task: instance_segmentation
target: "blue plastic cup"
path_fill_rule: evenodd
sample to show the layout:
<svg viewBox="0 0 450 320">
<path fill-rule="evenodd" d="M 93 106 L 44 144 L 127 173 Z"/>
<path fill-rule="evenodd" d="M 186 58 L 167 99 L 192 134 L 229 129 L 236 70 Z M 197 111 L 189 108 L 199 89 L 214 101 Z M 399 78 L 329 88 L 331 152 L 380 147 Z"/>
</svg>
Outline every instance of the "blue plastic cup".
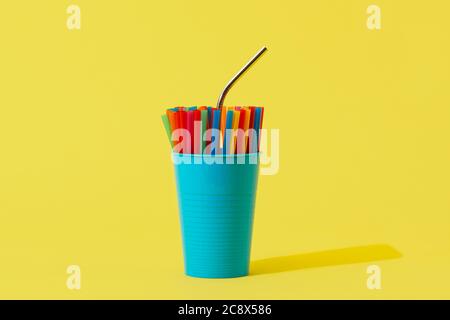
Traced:
<svg viewBox="0 0 450 320">
<path fill-rule="evenodd" d="M 227 278 L 244 276 L 248 275 L 254 210 L 259 168 L 259 154 L 220 155 L 180 154 L 173 153 L 173 158 L 175 165 L 175 170 L 183 245 L 185 272 L 188 276 L 204 278 Z M 223 159 L 223 164 L 217 163 L 210 164 L 215 156 Z M 190 160 L 190 164 L 180 161 L 184 160 Z"/>
</svg>

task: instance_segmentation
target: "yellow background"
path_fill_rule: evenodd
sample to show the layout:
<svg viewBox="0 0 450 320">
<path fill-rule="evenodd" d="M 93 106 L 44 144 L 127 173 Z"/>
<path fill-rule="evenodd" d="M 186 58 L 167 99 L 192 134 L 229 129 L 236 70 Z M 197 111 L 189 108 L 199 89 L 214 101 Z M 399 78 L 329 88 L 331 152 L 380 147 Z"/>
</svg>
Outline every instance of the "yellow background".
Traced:
<svg viewBox="0 0 450 320">
<path fill-rule="evenodd" d="M 450 196 L 450 58 L 448 1 L 364 0 L 328 1 L 86 1 L 20 1 L 3 1 L 0 12 L 0 298 L 326 298 L 450 298 Z M 276 176 L 260 176 L 252 252 L 252 277 L 223 280 L 194 279 L 184 276 L 174 179 L 169 147 L 159 115 L 168 107 L 178 105 L 214 105 L 227 80 L 264 44 L 270 50 L 230 93 L 227 105 L 265 105 L 265 128 L 280 128 L 280 170 Z M 366 8 L 374 2 L 382 9 L 382 30 L 372 31 L 366 28 Z M 81 266 L 82 282 L 80 291 L 66 289 L 66 267 L 72 264 Z M 366 268 L 375 263 L 382 269 L 382 290 L 368 290 Z M 66 7 L 74 3 L 81 7 L 81 30 L 68 31 Z"/>
</svg>

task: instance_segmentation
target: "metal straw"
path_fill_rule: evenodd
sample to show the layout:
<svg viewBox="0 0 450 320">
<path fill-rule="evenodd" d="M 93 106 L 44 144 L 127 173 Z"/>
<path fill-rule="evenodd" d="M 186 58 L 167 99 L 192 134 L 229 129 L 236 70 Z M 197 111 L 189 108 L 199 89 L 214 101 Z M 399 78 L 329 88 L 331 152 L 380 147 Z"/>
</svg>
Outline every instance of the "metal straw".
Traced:
<svg viewBox="0 0 450 320">
<path fill-rule="evenodd" d="M 222 108 L 224 101 L 226 96 L 229 91 L 241 76 L 264 54 L 267 49 L 268 48 L 264 47 L 257 52 L 255 56 L 254 55 L 248 63 L 240 70 L 238 72 L 228 83 L 222 92 L 217 103 L 217 108 L 220 109 Z"/>
</svg>

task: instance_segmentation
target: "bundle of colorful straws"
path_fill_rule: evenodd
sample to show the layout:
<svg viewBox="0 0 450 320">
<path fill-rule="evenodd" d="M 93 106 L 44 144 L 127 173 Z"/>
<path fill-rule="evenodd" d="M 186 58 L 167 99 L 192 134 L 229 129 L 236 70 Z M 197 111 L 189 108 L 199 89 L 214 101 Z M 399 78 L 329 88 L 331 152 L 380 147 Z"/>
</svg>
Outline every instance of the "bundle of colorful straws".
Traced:
<svg viewBox="0 0 450 320">
<path fill-rule="evenodd" d="M 222 107 L 221 109 L 210 107 L 202 106 L 200 107 L 183 107 L 169 108 L 162 116 L 163 123 L 168 137 L 174 152 L 188 154 L 237 154 L 254 153 L 259 152 L 260 138 L 260 131 L 262 126 L 264 111 L 264 107 Z"/>
</svg>

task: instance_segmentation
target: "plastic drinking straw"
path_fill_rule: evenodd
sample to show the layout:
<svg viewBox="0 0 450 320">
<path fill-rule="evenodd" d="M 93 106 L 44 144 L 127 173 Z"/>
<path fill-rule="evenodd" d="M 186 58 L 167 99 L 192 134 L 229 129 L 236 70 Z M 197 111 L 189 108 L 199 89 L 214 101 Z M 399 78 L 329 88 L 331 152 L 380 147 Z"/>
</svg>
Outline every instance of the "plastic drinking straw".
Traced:
<svg viewBox="0 0 450 320">
<path fill-rule="evenodd" d="M 180 116 L 178 110 L 177 112 L 177 108 L 174 108 L 172 109 L 173 113 L 173 119 L 174 127 L 172 128 L 172 132 L 179 128 L 180 128 Z M 179 138 L 177 141 L 172 141 L 172 145 L 175 146 L 175 144 L 179 142 Z"/>
<path fill-rule="evenodd" d="M 246 110 L 242 107 L 239 111 L 240 114 L 239 119 L 239 123 L 238 128 L 240 129 L 238 132 L 237 136 L 237 140 L 236 153 L 245 153 L 245 122 Z M 243 133 L 243 136 L 240 135 Z"/>
<path fill-rule="evenodd" d="M 201 109 L 201 133 L 200 137 L 201 141 L 201 152 L 199 153 L 203 154 L 206 146 L 206 143 L 204 135 L 207 129 L 208 111 L 207 109 L 203 109 L 202 111 Z"/>
<path fill-rule="evenodd" d="M 175 126 L 175 111 L 172 109 L 167 109 L 166 112 L 166 114 L 168 118 L 171 130 L 172 131 L 174 130 Z"/>
<path fill-rule="evenodd" d="M 212 114 L 213 116 L 212 107 L 208 106 L 207 109 L 207 129 L 210 129 L 212 125 L 212 121 L 213 119 Z"/>
<path fill-rule="evenodd" d="M 187 111 L 186 120 L 186 128 L 190 135 L 190 152 L 188 153 L 193 153 L 194 139 L 194 117 L 193 110 L 189 110 Z"/>
<path fill-rule="evenodd" d="M 200 148 L 202 147 L 201 143 L 202 141 L 201 136 L 202 132 L 201 115 L 201 111 L 196 109 L 197 110 L 193 110 L 193 115 L 194 119 L 193 124 L 193 151 L 192 153 L 196 154 L 200 154 L 202 149 Z"/>
<path fill-rule="evenodd" d="M 261 107 L 260 109 L 259 107 L 255 109 L 255 115 L 254 128 L 256 131 L 256 137 L 257 149 L 259 152 L 259 143 L 260 133 L 261 115 Z"/>
<path fill-rule="evenodd" d="M 260 121 L 259 130 L 263 129 L 262 128 L 263 121 L 264 111 L 264 107 L 260 107 L 261 109 L 261 117 Z M 261 139 L 259 134 L 258 136 L 258 152 L 260 149 L 260 145 L 261 141 L 260 143 Z"/>
<path fill-rule="evenodd" d="M 193 114 L 193 110 L 190 110 L 191 107 L 177 107 L 176 115 L 178 116 L 178 124 L 180 129 L 186 129 L 188 132 L 190 128 L 189 123 L 189 122 L 191 115 L 189 115 L 190 113 Z"/>
<path fill-rule="evenodd" d="M 220 118 L 221 114 L 220 110 L 216 109 L 213 110 L 213 118 L 212 125 L 212 129 L 219 130 L 220 128 Z M 210 143 L 214 143 L 215 147 L 217 147 L 213 150 L 212 154 L 215 155 L 217 151 L 219 154 L 221 150 L 215 150 L 220 148 L 220 137 L 215 136 L 214 138 L 215 140 Z M 218 139 L 219 139 L 219 141 L 215 141 Z"/>
<path fill-rule="evenodd" d="M 232 126 L 233 130 L 237 130 L 239 126 L 239 123 L 240 111 L 235 109 L 231 111 L 233 111 L 233 121 Z"/>
<path fill-rule="evenodd" d="M 183 110 L 185 109 L 180 109 L 182 110 L 178 111 L 179 117 L 179 128 L 183 129 L 187 129 L 187 111 Z M 190 148 L 190 145 L 186 144 L 185 137 L 183 137 L 183 143 L 186 148 Z M 180 153 L 185 153 L 186 150 L 183 148 Z M 190 150 L 188 150 L 189 152 L 190 154 Z"/>
<path fill-rule="evenodd" d="M 235 135 L 237 132 L 238 127 L 239 129 L 240 111 L 236 110 L 234 110 L 233 113 L 233 117 L 232 130 L 233 128 L 232 134 L 232 138 L 230 142 L 230 154 L 235 154 L 236 152 L 237 137 Z"/>
<path fill-rule="evenodd" d="M 230 152 L 230 147 L 231 133 L 233 122 L 233 117 L 234 113 L 233 110 L 229 110 L 228 112 L 227 110 L 226 124 L 224 140 L 223 145 L 223 153 L 225 154 L 229 154 Z"/>
<path fill-rule="evenodd" d="M 264 107 L 260 107 L 261 109 L 261 124 L 260 129 L 262 129 L 263 118 L 264 112 Z"/>
<path fill-rule="evenodd" d="M 244 153 L 247 152 L 248 136 L 248 132 L 250 120 L 250 109 L 248 108 L 244 108 L 245 114 L 244 126 L 243 128 L 245 133 L 245 137 L 244 139 L 245 143 L 244 148 Z"/>
<path fill-rule="evenodd" d="M 172 133 L 176 128 L 176 124 L 175 119 L 176 115 L 174 110 L 173 109 L 169 109 L 165 111 L 169 122 L 170 128 L 170 132 L 172 135 Z M 173 141 L 171 141 L 171 144 L 172 146 L 176 143 Z M 171 138 L 172 137 L 168 138 L 171 139 Z"/>
<path fill-rule="evenodd" d="M 169 118 L 168 120 L 167 114 L 163 114 L 161 117 L 163 122 L 164 127 L 170 143 L 172 144 L 171 139 L 171 132 Z"/>
<path fill-rule="evenodd" d="M 253 138 L 254 132 L 252 129 L 254 128 L 254 121 L 255 111 L 255 107 L 251 106 L 252 107 L 249 107 L 250 116 L 249 121 L 249 125 L 248 130 L 249 128 L 248 135 L 247 152 L 251 154 L 250 150 L 251 144 Z"/>
<path fill-rule="evenodd" d="M 175 130 L 179 128 L 180 128 L 180 116 L 179 112 L 174 112 L 174 126 L 173 130 Z"/>
<path fill-rule="evenodd" d="M 221 135 L 221 142 L 223 145 L 223 141 L 225 136 L 225 131 L 226 123 L 227 111 L 231 108 L 229 107 L 224 107 L 222 108 L 218 108 L 221 112 L 221 121 L 220 125 Z"/>
<path fill-rule="evenodd" d="M 244 129 L 245 115 L 245 109 L 241 108 L 239 110 L 239 115 L 240 113 L 238 127 L 240 129 Z"/>
<path fill-rule="evenodd" d="M 187 111 L 183 110 L 181 110 L 177 113 L 179 113 L 179 121 L 180 128 L 185 129 L 187 129 Z"/>
<path fill-rule="evenodd" d="M 207 132 L 206 136 L 205 147 L 211 142 L 211 130 L 208 129 L 212 129 L 213 123 L 213 118 L 214 110 L 215 108 L 208 107 L 207 110 L 207 115 L 206 128 Z"/>
<path fill-rule="evenodd" d="M 250 108 L 249 106 L 250 112 L 250 117 L 249 124 L 249 128 L 252 129 L 254 128 L 254 123 L 255 111 L 255 107 L 251 106 Z"/>
</svg>

